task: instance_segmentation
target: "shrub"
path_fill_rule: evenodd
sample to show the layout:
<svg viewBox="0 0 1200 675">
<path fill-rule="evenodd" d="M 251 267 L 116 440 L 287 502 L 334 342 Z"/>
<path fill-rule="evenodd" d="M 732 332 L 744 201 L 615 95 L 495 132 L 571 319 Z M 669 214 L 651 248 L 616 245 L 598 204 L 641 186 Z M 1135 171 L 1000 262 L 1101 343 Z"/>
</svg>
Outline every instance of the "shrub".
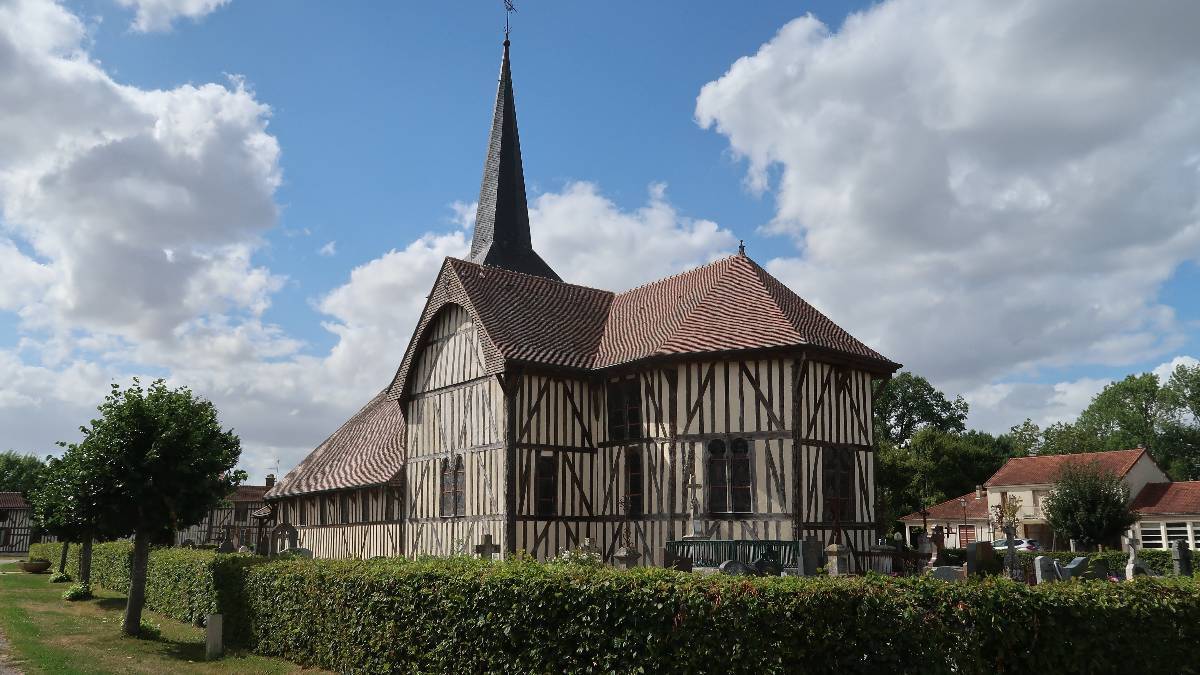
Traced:
<svg viewBox="0 0 1200 675">
<path fill-rule="evenodd" d="M 80 583 L 73 585 L 66 590 L 63 595 L 63 599 L 69 601 L 79 601 L 93 598 L 89 585 Z"/>
<path fill-rule="evenodd" d="M 241 572 L 244 567 L 262 563 L 265 559 L 243 554 L 218 554 L 211 550 L 164 548 L 151 551 L 147 570 L 146 607 L 178 620 L 202 626 L 207 614 L 220 613 L 225 615 L 224 626 L 227 642 L 235 645 L 249 631 L 243 610 Z M 116 592 L 127 593 L 129 589 L 129 574 L 133 546 L 127 540 L 94 544 L 91 583 Z M 69 550 L 68 573 L 78 576 L 78 546 Z M 37 544 L 33 546 L 57 546 L 61 544 Z"/>
<path fill-rule="evenodd" d="M 66 583 L 72 581 L 72 577 L 68 574 L 64 572 L 56 572 L 49 577 L 49 583 Z"/>
<path fill-rule="evenodd" d="M 987 673 L 999 671 L 1100 672 L 1133 662 L 1146 669 L 1190 662 L 1200 633 L 1200 591 L 1192 580 L 1138 580 L 1130 583 L 1076 582 L 1029 587 L 1000 577 L 952 584 L 926 578 L 745 578 L 701 575 L 642 568 L 623 573 L 606 567 L 451 559 L 410 561 L 279 561 L 245 570 L 246 595 L 256 651 L 342 672 L 870 672 Z"/>
</svg>

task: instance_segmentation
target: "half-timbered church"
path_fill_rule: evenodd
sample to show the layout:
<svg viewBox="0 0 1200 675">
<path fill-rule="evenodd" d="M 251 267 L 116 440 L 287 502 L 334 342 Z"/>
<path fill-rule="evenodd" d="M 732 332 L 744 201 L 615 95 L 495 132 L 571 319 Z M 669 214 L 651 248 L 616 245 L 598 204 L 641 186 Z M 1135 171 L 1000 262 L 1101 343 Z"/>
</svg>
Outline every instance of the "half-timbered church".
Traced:
<svg viewBox="0 0 1200 675">
<path fill-rule="evenodd" d="M 470 552 L 482 541 L 494 541 L 505 556 L 522 550 L 544 559 L 589 539 L 609 558 L 621 544 L 623 530 L 644 561 L 661 561 L 665 543 L 695 532 L 717 539 L 791 539 L 809 537 L 859 548 L 872 543 L 875 514 L 872 381 L 890 376 L 899 366 L 853 337 L 746 256 L 744 250 L 706 265 L 620 293 L 577 285 L 563 280 L 532 247 L 509 57 L 506 39 L 470 257 L 445 259 L 393 380 L 267 493 L 277 521 L 295 527 L 294 539 L 319 557 L 408 556 Z"/>
</svg>

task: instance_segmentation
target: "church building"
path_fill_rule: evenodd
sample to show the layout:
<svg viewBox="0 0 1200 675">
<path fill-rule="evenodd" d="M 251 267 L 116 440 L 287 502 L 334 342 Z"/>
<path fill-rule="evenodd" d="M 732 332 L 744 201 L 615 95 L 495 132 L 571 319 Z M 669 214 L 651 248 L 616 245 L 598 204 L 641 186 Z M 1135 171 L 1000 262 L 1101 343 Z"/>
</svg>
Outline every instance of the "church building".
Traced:
<svg viewBox="0 0 1200 675">
<path fill-rule="evenodd" d="M 543 560 L 589 540 L 608 558 L 627 540 L 644 562 L 662 562 L 664 544 L 697 531 L 714 539 L 751 540 L 813 538 L 858 550 L 873 543 L 876 502 L 871 383 L 891 376 L 900 366 L 853 337 L 740 251 L 715 262 L 619 293 L 578 285 L 563 280 L 532 247 L 509 55 L 506 39 L 470 256 L 445 259 L 393 380 L 265 494 L 277 521 L 318 558 L 470 554 L 482 542 L 495 542 L 502 556 L 524 551 Z"/>
</svg>

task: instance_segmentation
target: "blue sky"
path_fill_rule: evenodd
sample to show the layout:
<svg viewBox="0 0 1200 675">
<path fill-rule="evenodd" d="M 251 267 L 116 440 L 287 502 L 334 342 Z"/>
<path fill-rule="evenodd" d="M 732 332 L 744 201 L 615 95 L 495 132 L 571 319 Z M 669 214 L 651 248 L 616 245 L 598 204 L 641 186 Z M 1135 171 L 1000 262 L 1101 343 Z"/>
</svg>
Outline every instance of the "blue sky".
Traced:
<svg viewBox="0 0 1200 675">
<path fill-rule="evenodd" d="M 729 253 L 745 238 L 749 254 L 861 339 L 972 402 L 972 424 L 998 432 L 1029 417 L 1042 424 L 1072 417 L 1110 379 L 1186 361 L 1200 352 L 1199 124 L 1189 112 L 1200 99 L 1200 49 L 1184 27 L 1195 24 L 1192 7 L 1166 4 L 1140 13 L 1118 3 L 891 0 L 882 3 L 530 2 L 513 17 L 513 68 L 535 244 L 567 280 L 619 290 Z M 441 257 L 462 254 L 479 183 L 503 35 L 502 3 L 326 3 L 265 0 L 0 0 L 0 46 L 16 54 L 0 88 L 0 202 L 0 422 L 16 449 L 43 452 L 74 429 L 111 380 L 160 375 L 213 398 L 243 435 L 252 474 L 290 466 L 391 377 Z"/>
</svg>

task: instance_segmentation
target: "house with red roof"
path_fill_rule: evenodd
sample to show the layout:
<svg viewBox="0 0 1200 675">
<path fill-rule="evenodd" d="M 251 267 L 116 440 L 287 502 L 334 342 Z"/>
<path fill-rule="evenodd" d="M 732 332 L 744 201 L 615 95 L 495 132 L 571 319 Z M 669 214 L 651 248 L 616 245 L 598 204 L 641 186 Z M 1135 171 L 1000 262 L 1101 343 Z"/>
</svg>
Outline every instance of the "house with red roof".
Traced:
<svg viewBox="0 0 1200 675">
<path fill-rule="evenodd" d="M 1132 501 L 1132 509 L 1139 517 L 1139 521 L 1134 527 L 1141 548 L 1164 548 L 1176 541 L 1186 541 L 1192 550 L 1200 549 L 1200 481 L 1182 481 L 1178 482 L 1159 482 L 1147 484 Z"/>
<path fill-rule="evenodd" d="M 1043 504 L 1063 468 L 1069 465 L 1092 464 L 1114 473 L 1129 487 L 1132 509 L 1142 520 L 1133 530 L 1144 548 L 1164 548 L 1170 541 L 1185 540 L 1193 547 L 1200 545 L 1200 482 L 1171 482 L 1144 447 L 1129 450 L 1011 458 L 975 493 L 947 501 L 901 518 L 910 539 L 919 531 L 930 531 L 939 524 L 947 533 L 946 546 L 965 545 L 972 536 L 979 539 L 999 539 L 1004 535 L 992 527 L 990 516 L 997 506 L 1010 500 L 1019 500 L 1017 537 L 1037 540 L 1046 549 L 1068 549 L 1069 543 L 1057 539 L 1045 516 Z"/>
<path fill-rule="evenodd" d="M 805 536 L 862 550 L 874 543 L 876 494 L 872 408 L 873 382 L 888 378 L 900 367 L 836 324 L 746 255 L 744 251 L 621 293 L 567 283 L 532 248 L 509 54 L 506 39 L 470 255 L 444 260 L 400 365 L 388 385 L 266 493 L 283 531 L 319 557 L 444 555 L 480 551 L 511 555 L 523 551 L 543 559 L 575 547 L 592 546 L 607 560 L 623 547 L 645 562 L 663 560 L 665 546 L 686 536 L 722 540 L 794 540 Z"/>
</svg>

